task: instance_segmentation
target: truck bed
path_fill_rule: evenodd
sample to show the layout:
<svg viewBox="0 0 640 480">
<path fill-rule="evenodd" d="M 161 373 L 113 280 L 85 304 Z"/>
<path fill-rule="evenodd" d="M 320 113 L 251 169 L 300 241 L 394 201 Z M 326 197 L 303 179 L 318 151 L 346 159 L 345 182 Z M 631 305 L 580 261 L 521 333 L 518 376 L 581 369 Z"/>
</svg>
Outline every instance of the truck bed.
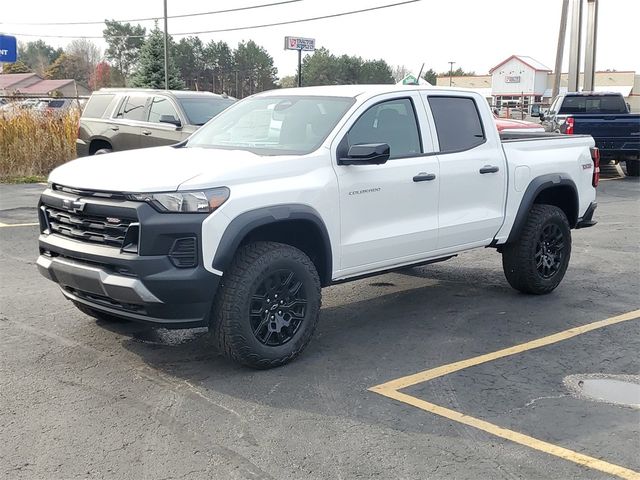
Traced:
<svg viewBox="0 0 640 480">
<path fill-rule="evenodd" d="M 507 133 L 500 132 L 499 135 L 502 143 L 513 142 L 518 142 L 523 141 L 551 139 L 584 137 L 588 137 L 591 135 L 568 135 L 552 132 L 527 133 L 511 132 L 505 132 Z"/>
</svg>

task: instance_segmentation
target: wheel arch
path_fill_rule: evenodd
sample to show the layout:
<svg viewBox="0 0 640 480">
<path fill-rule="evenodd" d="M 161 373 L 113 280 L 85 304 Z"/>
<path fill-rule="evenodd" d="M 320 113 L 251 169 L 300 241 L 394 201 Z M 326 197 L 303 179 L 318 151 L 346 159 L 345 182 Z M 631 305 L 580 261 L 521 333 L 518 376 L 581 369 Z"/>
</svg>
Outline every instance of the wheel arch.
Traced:
<svg viewBox="0 0 640 480">
<path fill-rule="evenodd" d="M 547 174 L 533 179 L 528 186 L 523 196 L 512 228 L 506 243 L 511 243 L 518 239 L 521 231 L 525 224 L 528 213 L 534 204 L 544 204 L 556 206 L 564 212 L 571 228 L 575 228 L 578 219 L 579 201 L 577 188 L 573 180 L 561 174 Z"/>
<path fill-rule="evenodd" d="M 94 155 L 96 151 L 101 150 L 99 149 L 106 148 L 113 149 L 112 145 L 110 141 L 104 138 L 97 137 L 92 139 L 89 143 L 89 155 Z"/>
<path fill-rule="evenodd" d="M 214 269 L 224 272 L 231 262 L 236 252 L 241 245 L 253 241 L 273 241 L 293 246 L 304 252 L 316 266 L 322 286 L 328 285 L 331 281 L 333 260 L 330 239 L 327 229 L 319 213 L 310 206 L 301 204 L 285 204 L 274 206 L 264 207 L 246 212 L 234 218 L 225 230 L 219 243 L 212 264 Z"/>
</svg>

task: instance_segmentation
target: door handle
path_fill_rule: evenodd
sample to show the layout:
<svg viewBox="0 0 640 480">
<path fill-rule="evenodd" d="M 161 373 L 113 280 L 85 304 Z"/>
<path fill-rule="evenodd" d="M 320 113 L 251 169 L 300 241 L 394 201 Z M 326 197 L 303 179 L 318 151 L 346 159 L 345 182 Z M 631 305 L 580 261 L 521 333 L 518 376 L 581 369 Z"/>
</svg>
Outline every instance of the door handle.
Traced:
<svg viewBox="0 0 640 480">
<path fill-rule="evenodd" d="M 499 167 L 497 166 L 486 165 L 480 169 L 479 172 L 480 174 L 495 173 L 499 171 Z"/>
<path fill-rule="evenodd" d="M 419 173 L 419 174 L 413 177 L 413 181 L 416 182 L 430 181 L 435 179 L 437 175 L 433 174 L 429 174 L 422 172 Z"/>
<path fill-rule="evenodd" d="M 110 129 L 114 131 L 118 131 L 119 130 L 119 126 L 111 126 Z"/>
<path fill-rule="evenodd" d="M 142 134 L 148 136 L 149 134 L 150 136 L 152 132 L 148 130 L 142 130 L 141 132 Z"/>
</svg>

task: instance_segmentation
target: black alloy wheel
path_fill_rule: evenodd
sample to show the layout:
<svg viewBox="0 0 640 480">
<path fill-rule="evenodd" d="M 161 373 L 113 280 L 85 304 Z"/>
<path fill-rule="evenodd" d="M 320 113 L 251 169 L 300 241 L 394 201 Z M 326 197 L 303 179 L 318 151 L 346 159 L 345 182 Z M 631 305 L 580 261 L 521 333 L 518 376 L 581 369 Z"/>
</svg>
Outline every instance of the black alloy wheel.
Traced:
<svg viewBox="0 0 640 480">
<path fill-rule="evenodd" d="M 226 269 L 212 309 L 210 330 L 221 352 L 229 358 L 250 367 L 262 369 L 275 367 L 286 364 L 298 356 L 310 341 L 318 321 L 321 302 L 320 278 L 314 264 L 304 252 L 290 245 L 273 242 L 258 241 L 243 245 L 238 250 L 230 266 Z"/>
<path fill-rule="evenodd" d="M 571 254 L 571 234 L 569 222 L 563 210 L 553 205 L 539 204 L 533 204 L 518 238 L 502 247 L 503 270 L 510 285 L 514 288 L 524 293 L 535 294 L 546 294 L 552 291 L 560 284 L 567 270 Z"/>
<path fill-rule="evenodd" d="M 250 324 L 254 335 L 259 342 L 267 346 L 282 346 L 292 339 L 300 327 L 305 317 L 307 308 L 307 298 L 303 283 L 291 269 L 281 269 L 273 272 L 265 278 L 257 287 L 251 298 L 250 315 Z"/>
<path fill-rule="evenodd" d="M 552 223 L 544 226 L 536 242 L 535 259 L 537 271 L 542 278 L 547 279 L 551 278 L 562 268 L 565 246 L 563 233 L 559 225 Z"/>
</svg>

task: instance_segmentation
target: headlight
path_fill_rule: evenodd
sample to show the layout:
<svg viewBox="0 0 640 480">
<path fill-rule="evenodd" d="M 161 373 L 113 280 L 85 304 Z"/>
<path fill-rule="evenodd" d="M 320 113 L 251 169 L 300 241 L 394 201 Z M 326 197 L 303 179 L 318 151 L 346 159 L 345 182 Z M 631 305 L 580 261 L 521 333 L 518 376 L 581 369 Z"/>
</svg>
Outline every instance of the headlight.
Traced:
<svg viewBox="0 0 640 480">
<path fill-rule="evenodd" d="M 210 213 L 219 208 L 229 197 L 230 191 L 226 186 L 213 189 L 198 191 L 170 192 L 152 193 L 129 194 L 128 199 L 147 202 L 161 212 L 174 213 Z"/>
</svg>

